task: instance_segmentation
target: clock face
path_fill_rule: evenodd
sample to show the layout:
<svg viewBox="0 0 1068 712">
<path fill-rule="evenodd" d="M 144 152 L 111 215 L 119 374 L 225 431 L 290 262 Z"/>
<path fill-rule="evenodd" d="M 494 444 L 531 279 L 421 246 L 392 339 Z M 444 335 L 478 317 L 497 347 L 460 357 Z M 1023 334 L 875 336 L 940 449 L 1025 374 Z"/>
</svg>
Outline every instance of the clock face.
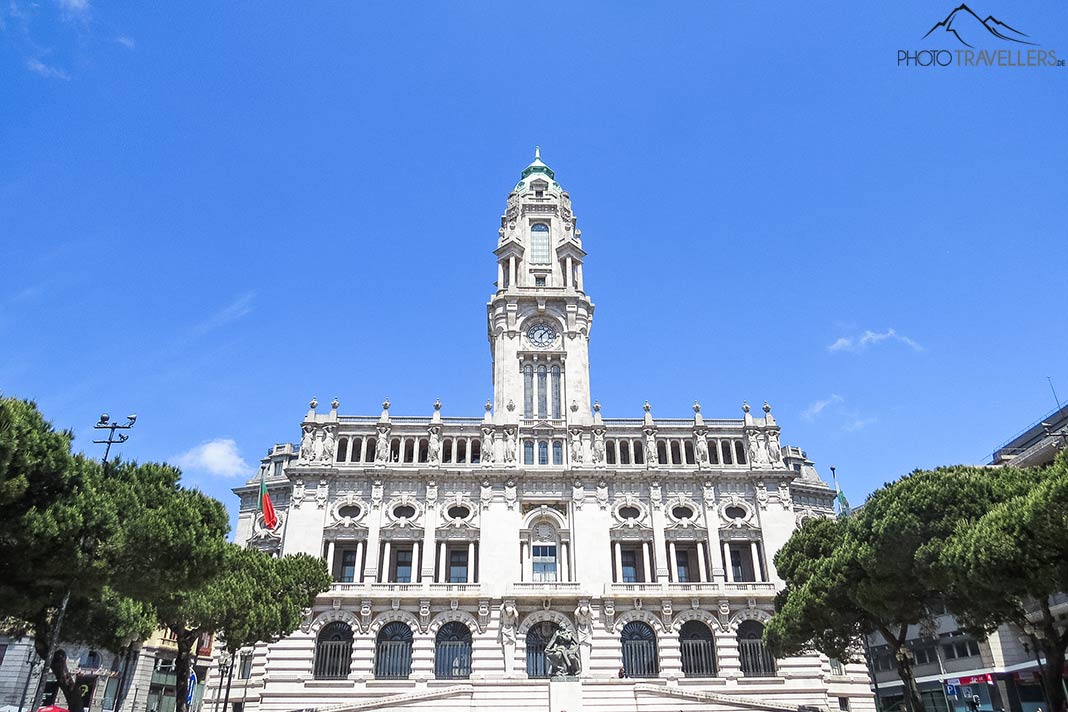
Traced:
<svg viewBox="0 0 1068 712">
<path fill-rule="evenodd" d="M 546 348 L 552 345 L 556 338 L 557 333 L 554 327 L 547 323 L 539 323 L 530 327 L 527 332 L 528 341 L 535 347 L 540 348 Z"/>
</svg>

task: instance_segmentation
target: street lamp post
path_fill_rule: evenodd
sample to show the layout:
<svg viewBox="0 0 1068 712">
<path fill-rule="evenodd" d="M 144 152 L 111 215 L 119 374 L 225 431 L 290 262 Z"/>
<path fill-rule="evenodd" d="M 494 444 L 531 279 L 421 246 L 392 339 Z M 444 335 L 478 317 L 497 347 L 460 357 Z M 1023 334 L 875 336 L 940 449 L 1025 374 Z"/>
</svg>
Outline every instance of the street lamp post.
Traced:
<svg viewBox="0 0 1068 712">
<path fill-rule="evenodd" d="M 52 626 L 47 653 L 30 710 L 36 712 L 40 708 L 44 693 L 44 684 L 51 666 L 57 647 L 62 624 L 71 594 L 70 587 L 65 592 L 61 603 Z M 111 445 L 125 443 L 130 436 L 125 433 L 115 433 L 119 430 L 128 430 L 133 427 L 137 418 L 136 414 L 128 415 L 126 424 L 111 423 L 108 413 L 102 413 L 94 429 L 105 429 L 109 431 L 108 435 L 105 439 L 92 441 L 96 444 L 106 444 L 105 453 L 102 460 L 105 473 Z M 83 541 L 79 541 L 80 548 Z"/>
</svg>

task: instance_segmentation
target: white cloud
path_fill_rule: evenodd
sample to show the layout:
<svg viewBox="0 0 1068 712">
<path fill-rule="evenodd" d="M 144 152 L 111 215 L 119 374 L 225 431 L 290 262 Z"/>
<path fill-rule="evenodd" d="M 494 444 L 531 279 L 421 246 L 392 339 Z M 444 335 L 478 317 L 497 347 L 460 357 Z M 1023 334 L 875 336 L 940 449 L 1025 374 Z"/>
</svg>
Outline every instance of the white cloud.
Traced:
<svg viewBox="0 0 1068 712">
<path fill-rule="evenodd" d="M 842 336 L 827 347 L 827 351 L 834 352 L 846 351 L 851 352 L 859 352 L 865 350 L 869 347 L 888 341 L 895 341 L 905 345 L 917 352 L 923 351 L 924 347 L 914 340 L 891 328 L 883 332 L 875 332 L 867 329 L 860 336 Z"/>
<path fill-rule="evenodd" d="M 90 12 L 90 4 L 89 0 L 58 0 L 59 7 L 68 15 L 71 16 L 84 17 Z"/>
<path fill-rule="evenodd" d="M 829 406 L 844 402 L 844 398 L 837 394 L 831 394 L 831 396 L 825 399 L 815 401 L 801 412 L 801 418 L 807 422 L 811 422 Z"/>
<path fill-rule="evenodd" d="M 128 36 L 120 35 L 115 38 L 115 42 L 131 50 L 136 49 L 136 43 L 134 39 Z"/>
<path fill-rule="evenodd" d="M 47 65 L 36 59 L 31 58 L 26 61 L 27 67 L 32 71 L 43 77 L 58 79 L 65 81 L 69 81 L 71 76 L 61 69 Z"/>
<path fill-rule="evenodd" d="M 225 477 L 235 477 L 250 472 L 251 466 L 242 459 L 238 451 L 236 442 L 232 439 L 215 439 L 197 446 L 172 458 L 173 463 L 184 469 L 206 472 L 213 475 Z"/>
<path fill-rule="evenodd" d="M 864 428 L 877 422 L 877 417 L 863 418 L 853 415 L 850 420 L 842 426 L 842 430 L 846 432 L 855 432 Z"/>
<path fill-rule="evenodd" d="M 193 327 L 192 333 L 197 336 L 201 336 L 236 320 L 248 314 L 252 311 L 251 303 L 255 296 L 255 291 L 249 291 L 240 295 L 230 303 Z"/>
</svg>

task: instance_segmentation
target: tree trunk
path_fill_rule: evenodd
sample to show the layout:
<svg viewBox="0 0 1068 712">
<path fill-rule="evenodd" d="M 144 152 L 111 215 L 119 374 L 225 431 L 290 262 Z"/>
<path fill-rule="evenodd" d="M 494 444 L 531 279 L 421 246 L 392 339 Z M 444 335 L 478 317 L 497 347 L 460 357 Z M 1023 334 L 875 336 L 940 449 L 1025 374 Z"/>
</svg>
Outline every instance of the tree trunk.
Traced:
<svg viewBox="0 0 1068 712">
<path fill-rule="evenodd" d="M 903 625 L 898 636 L 893 635 L 887 626 L 881 626 L 877 629 L 893 650 L 896 668 L 903 685 L 905 702 L 909 712 L 926 712 L 924 703 L 916 682 L 912 665 L 912 653 L 905 643 L 908 629 L 908 625 Z"/>
<path fill-rule="evenodd" d="M 130 668 L 136 655 L 140 654 L 140 643 L 134 640 L 126 649 L 121 677 L 120 677 L 115 705 L 115 712 L 121 712 L 124 703 L 130 686 L 131 677 L 132 679 Z"/>
<path fill-rule="evenodd" d="M 83 712 L 83 704 L 82 695 L 74 675 L 70 673 L 67 663 L 67 656 L 65 650 L 58 649 L 52 659 L 51 669 L 57 681 L 59 689 L 63 694 L 70 712 Z"/>
<path fill-rule="evenodd" d="M 177 653 L 175 661 L 176 684 L 175 689 L 175 712 L 188 712 L 187 701 L 189 676 L 191 667 L 193 647 L 199 635 L 198 630 L 190 630 L 183 628 L 176 630 L 172 628 L 177 638 Z"/>
<path fill-rule="evenodd" d="M 1062 679 L 1066 657 L 1065 653 L 1068 642 L 1068 631 L 1062 634 L 1058 631 L 1056 620 L 1049 606 L 1049 598 L 1041 601 L 1042 619 L 1038 626 L 1040 634 L 1035 636 L 1034 640 L 1045 656 L 1045 664 L 1041 666 L 1041 676 L 1047 699 L 1051 708 L 1049 712 L 1068 712 L 1064 685 Z"/>
</svg>

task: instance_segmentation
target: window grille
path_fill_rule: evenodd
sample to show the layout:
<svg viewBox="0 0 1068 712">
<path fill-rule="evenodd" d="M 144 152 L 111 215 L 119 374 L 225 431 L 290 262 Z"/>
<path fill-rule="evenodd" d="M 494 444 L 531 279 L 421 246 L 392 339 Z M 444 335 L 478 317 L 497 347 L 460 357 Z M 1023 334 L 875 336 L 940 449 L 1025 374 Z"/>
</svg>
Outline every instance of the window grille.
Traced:
<svg viewBox="0 0 1068 712">
<path fill-rule="evenodd" d="M 411 672 L 412 644 L 413 635 L 409 626 L 401 622 L 395 621 L 385 625 L 379 633 L 376 644 L 375 675 L 377 679 L 407 679 Z"/>
<path fill-rule="evenodd" d="M 465 679 L 470 677 L 471 671 L 472 641 L 471 631 L 462 623 L 454 621 L 443 625 L 436 636 L 435 643 L 435 676 L 439 679 Z"/>
<path fill-rule="evenodd" d="M 624 672 L 628 678 L 641 678 L 656 677 L 659 672 L 655 632 L 645 623 L 640 621 L 632 621 L 623 626 L 621 637 Z"/>
<path fill-rule="evenodd" d="M 549 621 L 541 621 L 532 625 L 526 636 L 526 658 L 527 674 L 529 678 L 545 678 L 549 677 L 548 667 L 545 658 L 545 648 L 549 641 L 558 629 L 558 625 Z"/>
<path fill-rule="evenodd" d="M 314 666 L 314 678 L 319 679 L 344 679 L 350 674 L 351 668 L 353 633 L 351 627 L 343 622 L 338 621 L 325 625 L 317 639 Z"/>
<path fill-rule="evenodd" d="M 742 673 L 748 676 L 774 676 L 776 672 L 775 660 L 766 647 L 763 640 L 763 625 L 756 621 L 748 620 L 742 622 L 739 626 L 737 634 Z"/>
<path fill-rule="evenodd" d="M 691 620 L 683 624 L 679 635 L 683 674 L 688 677 L 710 677 L 715 676 L 717 672 L 714 639 L 712 632 L 707 625 L 699 621 Z"/>
</svg>

